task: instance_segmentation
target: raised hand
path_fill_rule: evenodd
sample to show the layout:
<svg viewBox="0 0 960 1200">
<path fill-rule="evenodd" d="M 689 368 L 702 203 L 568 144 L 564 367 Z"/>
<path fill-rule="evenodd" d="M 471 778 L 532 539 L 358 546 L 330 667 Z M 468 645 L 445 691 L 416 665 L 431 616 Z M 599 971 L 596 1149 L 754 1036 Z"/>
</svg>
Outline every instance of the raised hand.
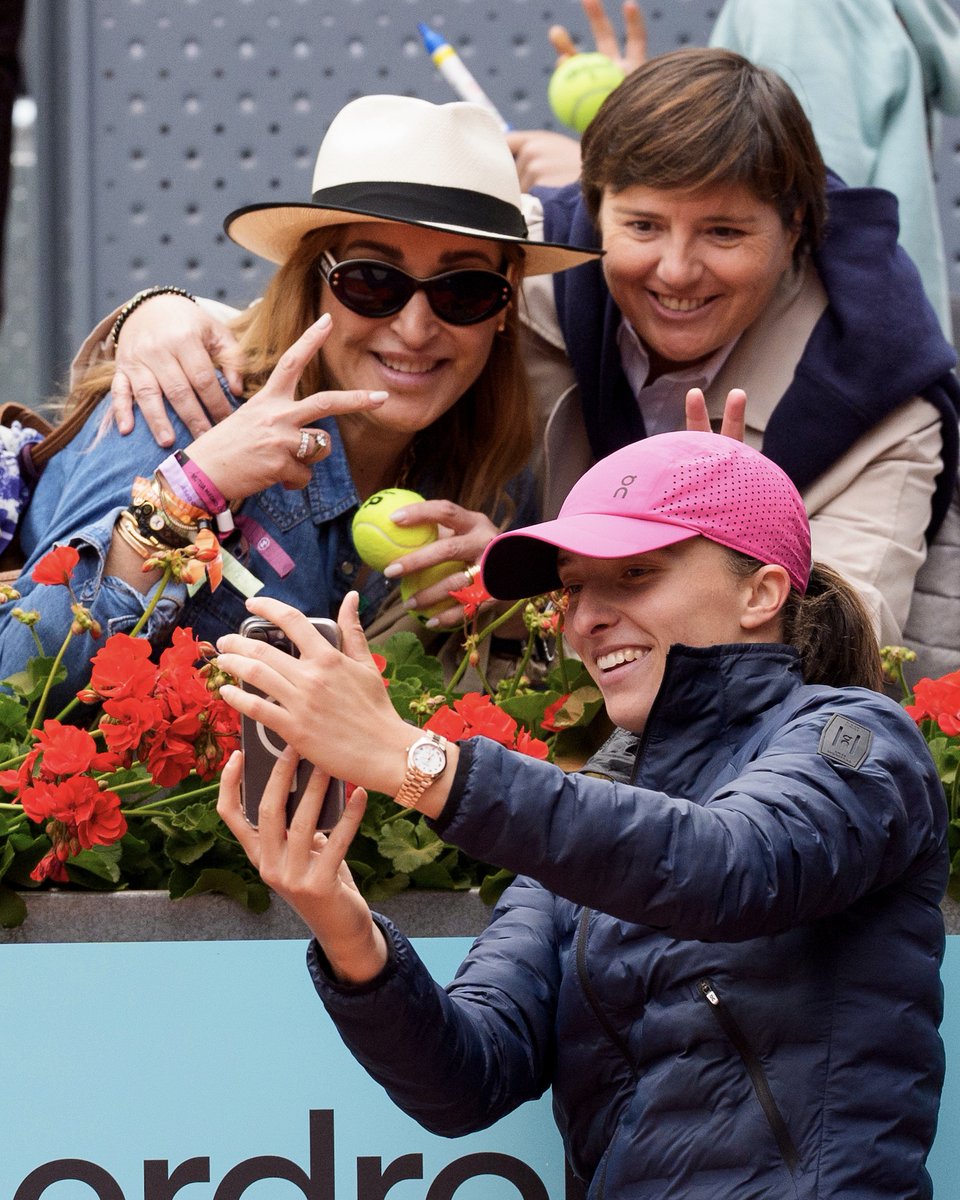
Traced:
<svg viewBox="0 0 960 1200">
<path fill-rule="evenodd" d="M 234 708 L 273 730 L 304 757 L 329 774 L 393 796 L 402 782 L 411 729 L 395 711 L 369 649 L 359 617 L 357 592 L 345 598 L 338 617 L 342 638 L 342 650 L 335 649 L 297 609 L 271 598 L 257 597 L 246 602 L 250 612 L 276 623 L 298 649 L 295 657 L 274 646 L 233 633 L 218 640 L 219 661 L 225 670 L 264 694 L 268 699 L 226 684 L 220 694 Z"/>
<path fill-rule="evenodd" d="M 189 455 L 229 500 L 240 500 L 278 482 L 291 489 L 302 488 L 310 481 L 312 465 L 330 452 L 329 436 L 321 431 L 306 429 L 322 417 L 380 407 L 386 398 L 387 392 L 356 391 L 325 391 L 297 400 L 296 389 L 304 369 L 321 348 L 333 324 L 329 314 L 324 314 L 282 355 L 262 390 L 220 422 L 207 430 L 188 447 Z"/>
<path fill-rule="evenodd" d="M 625 34 L 624 46 L 621 50 L 616 32 L 607 15 L 603 0 L 581 0 L 583 11 L 588 21 L 596 50 L 606 55 L 621 66 L 626 74 L 634 70 L 647 61 L 647 34 L 644 16 L 636 0 L 624 0 L 622 6 Z M 578 52 L 570 33 L 564 26 L 556 25 L 550 28 L 548 36 L 560 60 Z"/>
<path fill-rule="evenodd" d="M 217 808 L 221 817 L 234 834 L 265 883 L 302 917 L 322 946 L 333 971 L 341 979 L 359 983 L 375 976 L 386 962 L 386 946 L 367 905 L 356 887 L 345 858 L 366 809 L 366 793 L 361 787 L 354 790 L 337 825 L 326 835 L 315 830 L 329 778 L 316 768 L 288 828 L 285 821 L 286 800 L 299 757 L 288 747 L 273 769 L 261 799 L 257 830 L 250 826 L 243 815 L 240 792 L 243 754 L 235 751 L 222 773 Z"/>
<path fill-rule="evenodd" d="M 742 442 L 744 438 L 745 424 L 746 393 L 741 389 L 731 389 L 728 393 L 725 401 L 720 434 Z M 697 387 L 686 392 L 685 403 L 686 430 L 691 431 L 710 432 L 712 428 L 703 391 Z"/>
<path fill-rule="evenodd" d="M 478 563 L 486 547 L 500 530 L 482 513 L 466 509 L 450 501 L 432 500 L 410 505 L 399 514 L 393 513 L 391 519 L 404 528 L 427 522 L 439 525 L 440 535 L 437 540 L 410 552 L 395 560 L 385 570 L 385 576 L 394 579 L 408 578 L 413 574 L 448 562 L 457 564 L 449 574 L 431 580 L 410 596 L 413 611 L 429 609 L 446 599 L 448 605 L 429 619 L 430 627 L 449 628 L 460 626 L 466 618 L 462 606 L 450 598 L 449 591 L 463 589 L 473 581 L 473 575 L 464 570 Z"/>
<path fill-rule="evenodd" d="M 579 141 L 562 133 L 544 130 L 520 130 L 507 133 L 507 140 L 514 157 L 522 189 L 527 191 L 537 186 L 561 186 L 576 180 L 581 172 Z M 622 51 L 615 31 L 608 17 L 602 0 L 580 0 L 590 27 L 596 50 L 617 62 L 627 74 L 643 64 L 647 57 L 647 32 L 642 10 L 634 0 L 625 0 L 622 7 L 626 39 Z M 579 51 L 566 27 L 555 24 L 548 32 L 549 39 L 557 53 L 559 62 Z"/>
</svg>

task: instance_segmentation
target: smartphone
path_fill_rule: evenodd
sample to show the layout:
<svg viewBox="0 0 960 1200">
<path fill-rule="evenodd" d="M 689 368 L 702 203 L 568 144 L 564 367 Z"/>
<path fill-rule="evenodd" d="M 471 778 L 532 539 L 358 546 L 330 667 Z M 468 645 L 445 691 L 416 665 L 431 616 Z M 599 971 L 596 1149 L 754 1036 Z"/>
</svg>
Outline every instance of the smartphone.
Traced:
<svg viewBox="0 0 960 1200">
<path fill-rule="evenodd" d="M 243 714 L 241 720 L 241 742 L 244 758 L 241 786 L 243 808 L 247 821 L 257 828 L 260 801 L 272 769 L 287 744 L 278 734 Z M 299 654 L 296 647 L 278 626 L 263 618 L 251 617 L 241 622 L 240 633 L 244 636 L 269 643 L 295 656 Z M 344 806 L 344 783 L 331 778 L 317 824 L 318 830 L 326 832 L 333 828 L 342 814 Z M 287 802 L 286 817 L 288 826 L 315 767 L 308 760 L 301 760 L 293 779 Z M 313 626 L 336 648 L 340 648 L 340 631 L 336 622 L 327 618 L 308 618 Z M 259 690 L 241 681 L 242 688 L 262 696 Z"/>
</svg>

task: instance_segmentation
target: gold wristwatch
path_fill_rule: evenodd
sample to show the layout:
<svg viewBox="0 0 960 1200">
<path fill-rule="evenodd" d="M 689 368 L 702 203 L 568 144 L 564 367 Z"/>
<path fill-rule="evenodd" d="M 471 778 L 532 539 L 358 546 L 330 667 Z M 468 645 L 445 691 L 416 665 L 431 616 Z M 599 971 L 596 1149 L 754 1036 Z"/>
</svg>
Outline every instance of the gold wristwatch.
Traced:
<svg viewBox="0 0 960 1200">
<path fill-rule="evenodd" d="M 415 740 L 407 749 L 407 763 L 406 772 L 400 788 L 395 797 L 396 803 L 407 808 L 415 808 L 426 789 L 441 776 L 447 765 L 447 740 L 441 736 L 431 732 L 426 732 Z"/>
</svg>

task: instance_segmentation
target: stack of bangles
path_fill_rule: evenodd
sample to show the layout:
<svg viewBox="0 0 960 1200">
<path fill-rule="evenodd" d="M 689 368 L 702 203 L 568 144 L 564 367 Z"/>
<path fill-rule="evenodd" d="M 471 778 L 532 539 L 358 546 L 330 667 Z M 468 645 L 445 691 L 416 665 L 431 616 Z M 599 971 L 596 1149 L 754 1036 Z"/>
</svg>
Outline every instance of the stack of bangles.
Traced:
<svg viewBox="0 0 960 1200">
<path fill-rule="evenodd" d="M 234 529 L 234 523 L 228 502 L 213 482 L 181 449 L 162 462 L 151 478 L 137 477 L 133 483 L 130 506 L 120 514 L 116 527 L 116 534 L 144 560 L 160 550 L 181 548 L 194 542 L 199 531 L 216 527 L 218 537 L 222 540 Z"/>
</svg>

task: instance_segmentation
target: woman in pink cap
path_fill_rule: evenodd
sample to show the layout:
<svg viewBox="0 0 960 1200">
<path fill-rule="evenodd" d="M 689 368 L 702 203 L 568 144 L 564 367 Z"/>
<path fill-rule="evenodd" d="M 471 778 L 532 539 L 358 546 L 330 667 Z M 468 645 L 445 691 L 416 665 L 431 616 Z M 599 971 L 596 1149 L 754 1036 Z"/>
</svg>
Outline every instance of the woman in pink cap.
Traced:
<svg viewBox="0 0 960 1200">
<path fill-rule="evenodd" d="M 695 432 L 652 436 L 602 459 L 574 486 L 555 520 L 499 536 L 484 554 L 487 589 L 504 600 L 560 587 L 567 598 L 564 633 L 595 679 L 618 730 L 581 774 L 569 774 L 479 737 L 457 746 L 410 728 L 394 712 L 366 646 L 353 597 L 341 607 L 342 655 L 323 642 L 299 613 L 275 601 L 251 600 L 250 611 L 277 621 L 299 646 L 300 659 L 232 635 L 221 640 L 221 665 L 277 702 L 224 688 L 234 706 L 275 729 L 317 767 L 306 801 L 285 830 L 284 805 L 296 753 L 281 760 L 262 800 L 258 832 L 245 825 L 238 802 L 239 756 L 225 770 L 219 809 L 268 883 L 300 913 L 315 935 L 307 957 L 316 988 L 347 1045 L 403 1109 L 434 1131 L 454 1137 L 483 1127 L 550 1087 L 571 1170 L 594 1198 L 711 1200 L 930 1197 L 925 1159 L 933 1139 L 943 1073 L 939 968 L 944 942 L 939 904 L 947 877 L 946 816 L 941 787 L 921 735 L 898 705 L 878 692 L 876 649 L 862 604 L 839 577 L 811 564 L 808 522 L 797 490 L 777 465 L 733 439 Z M 434 982 L 405 937 L 363 902 L 343 861 L 365 805 L 365 787 L 424 812 L 446 841 L 519 874 L 447 989 Z M 329 838 L 313 830 L 329 773 L 361 783 Z"/>
</svg>

